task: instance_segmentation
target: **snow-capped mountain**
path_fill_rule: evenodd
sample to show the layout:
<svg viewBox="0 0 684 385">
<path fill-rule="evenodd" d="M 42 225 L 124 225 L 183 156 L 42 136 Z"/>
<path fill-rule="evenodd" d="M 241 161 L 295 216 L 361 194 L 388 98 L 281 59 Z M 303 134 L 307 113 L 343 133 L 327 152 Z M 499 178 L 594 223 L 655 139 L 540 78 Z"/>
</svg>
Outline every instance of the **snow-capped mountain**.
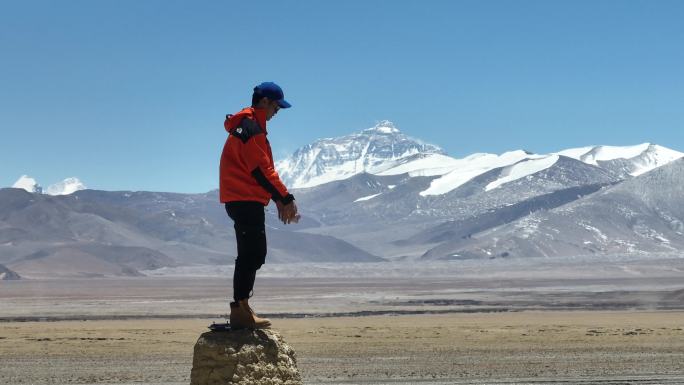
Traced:
<svg viewBox="0 0 684 385">
<path fill-rule="evenodd" d="M 523 178 L 552 167 L 562 157 L 569 157 L 590 165 L 599 167 L 612 173 L 621 179 L 625 179 L 640 175 L 684 156 L 684 153 L 651 143 L 645 143 L 634 146 L 591 146 L 567 149 L 549 154 L 536 154 L 523 150 L 508 151 L 502 154 L 478 153 L 459 159 L 448 156 L 441 148 L 404 135 L 390 121 L 382 121 L 376 126 L 351 135 L 335 138 L 322 139 L 298 149 L 293 155 L 277 163 L 277 168 L 286 185 L 295 188 L 311 187 L 334 181 L 344 180 L 360 173 L 366 173 L 383 176 L 406 174 L 410 177 L 437 177 L 432 180 L 429 187 L 420 192 L 420 196 L 438 196 L 446 194 L 487 173 L 500 169 L 499 177 L 485 186 L 485 190 L 495 189 L 504 184 Z"/>
<path fill-rule="evenodd" d="M 276 169 L 297 198 L 303 220 L 296 225 L 280 226 L 274 208 L 266 211 L 273 262 L 367 261 L 425 259 L 456 259 L 586 255 L 646 255 L 684 250 L 683 219 L 680 202 L 683 153 L 650 143 L 633 146 L 586 146 L 541 155 L 519 149 L 498 154 L 478 153 L 461 158 L 449 157 L 441 148 L 404 135 L 391 122 L 383 121 L 374 127 L 341 137 L 320 139 L 279 162 Z M 91 274 L 133 274 L 142 267 L 226 262 L 225 250 L 235 250 L 224 212 L 216 209 L 217 192 L 190 195 L 137 192 L 74 191 L 86 188 L 77 178 L 69 178 L 44 190 L 49 194 L 66 196 L 46 197 L 14 189 L 0 189 L 0 229 L 0 262 L 24 277 L 49 265 L 49 274 L 67 257 L 78 256 L 78 266 L 100 266 Z M 42 190 L 34 179 L 24 175 L 14 185 L 34 193 Z M 145 265 L 131 264 L 132 256 L 140 256 Z M 101 265 L 112 258 L 114 265 Z"/>
<path fill-rule="evenodd" d="M 684 174 L 684 160 L 680 159 L 648 172 L 564 205 L 548 210 L 541 210 L 513 221 L 481 231 L 471 237 L 455 237 L 452 229 L 449 237 L 442 237 L 445 241 L 424 254 L 424 258 L 455 259 L 509 257 L 571 257 L 585 255 L 614 255 L 649 256 L 659 253 L 671 253 L 679 256 L 684 246 L 684 210 L 680 200 L 684 193 L 684 185 L 680 182 Z M 431 229 L 424 233 L 439 234 L 439 230 Z M 441 224 L 441 228 L 457 228 L 449 224 Z"/>
<path fill-rule="evenodd" d="M 534 154 L 521 150 L 507 152 L 500 155 L 492 154 L 474 154 L 462 159 L 455 159 L 449 163 L 453 168 L 439 178 L 432 181 L 429 188 L 420 193 L 424 196 L 445 194 L 459 187 L 469 181 L 494 169 L 504 167 L 499 178 L 486 186 L 485 190 L 490 190 L 510 182 L 526 177 L 551 167 L 563 156 L 579 160 L 587 164 L 597 166 L 613 173 L 623 179 L 640 175 L 684 156 L 684 153 L 651 143 L 645 143 L 634 146 L 592 146 L 568 149 L 547 155 Z"/>
<path fill-rule="evenodd" d="M 402 133 L 389 121 L 382 121 L 373 127 L 347 136 L 321 139 L 299 149 L 289 157 L 278 162 L 276 167 L 285 184 L 291 187 L 298 188 L 310 187 L 337 180 L 342 180 L 364 172 L 375 174 L 398 167 L 411 161 L 418 161 L 434 155 L 445 155 L 443 149 L 410 137 Z M 432 167 L 426 163 L 425 167 Z"/>
<path fill-rule="evenodd" d="M 20 188 L 32 193 L 45 193 L 49 195 L 67 195 L 79 190 L 83 190 L 87 188 L 78 178 L 74 177 L 67 178 L 61 181 L 51 185 L 44 189 L 39 185 L 35 179 L 23 174 L 12 186 L 14 188 Z"/>
<path fill-rule="evenodd" d="M 42 193 L 42 188 L 37 182 L 34 178 L 32 178 L 27 175 L 23 175 L 11 186 L 14 188 L 20 188 L 25 190 L 31 193 Z"/>
<path fill-rule="evenodd" d="M 549 164 L 548 159 L 544 161 L 547 156 L 533 154 L 522 150 L 508 151 L 500 155 L 481 153 L 474 154 L 462 159 L 455 159 L 451 162 L 452 168 L 450 169 L 439 178 L 432 181 L 430 187 L 420 193 L 422 196 L 435 195 L 441 195 L 449 192 L 457 188 L 478 176 L 497 168 L 506 167 L 510 168 L 503 173 L 501 181 L 494 181 L 489 185 L 487 189 L 493 188 L 508 181 L 511 181 L 530 174 L 539 171 L 552 165 L 554 163 Z M 540 160 L 540 162 L 526 162 Z M 518 169 L 513 169 L 516 165 Z"/>
<path fill-rule="evenodd" d="M 279 172 L 297 176 L 295 186 L 307 187 L 294 193 L 314 225 L 304 231 L 337 236 L 370 252 L 389 259 L 417 257 L 433 247 L 429 255 L 439 258 L 455 253 L 472 237 L 500 226 L 560 207 L 654 171 L 683 157 L 683 153 L 650 143 L 631 146 L 590 146 L 568 149 L 546 154 L 537 154 L 524 150 L 513 150 L 501 154 L 477 153 L 461 158 L 450 157 L 442 151 L 426 152 L 411 152 L 402 156 L 377 156 L 364 136 L 375 130 L 378 135 L 396 135 L 398 130 L 386 121 L 374 128 L 341 138 L 328 138 L 302 148 L 285 162 L 279 163 Z M 356 165 L 363 164 L 365 159 L 381 160 L 372 167 L 350 167 L 349 158 L 336 158 L 337 154 L 356 154 Z M 333 147 L 322 161 L 319 156 L 327 146 Z M 632 249 L 624 248 L 625 253 L 632 253 Z"/>
<path fill-rule="evenodd" d="M 671 162 L 684 156 L 684 153 L 679 152 L 659 145 L 648 143 L 644 143 L 634 146 L 626 146 L 622 147 L 612 146 L 593 146 L 569 149 L 558 152 L 557 154 L 580 160 L 586 163 L 595 165 L 612 171 L 623 176 L 638 176 L 656 168 Z"/>
<path fill-rule="evenodd" d="M 67 195 L 77 191 L 86 189 L 86 187 L 79 179 L 74 177 L 70 177 L 63 180 L 63 181 L 50 185 L 47 189 L 47 194 L 52 195 Z"/>
</svg>

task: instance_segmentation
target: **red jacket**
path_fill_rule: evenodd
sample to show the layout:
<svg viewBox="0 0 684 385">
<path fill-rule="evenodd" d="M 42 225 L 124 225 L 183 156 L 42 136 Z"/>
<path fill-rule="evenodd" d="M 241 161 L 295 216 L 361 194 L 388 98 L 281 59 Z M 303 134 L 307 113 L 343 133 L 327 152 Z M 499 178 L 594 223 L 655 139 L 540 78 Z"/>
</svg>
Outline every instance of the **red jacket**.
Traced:
<svg viewBox="0 0 684 385">
<path fill-rule="evenodd" d="M 258 201 L 267 206 L 269 199 L 282 202 L 285 204 L 290 203 L 294 199 L 280 179 L 275 169 L 271 148 L 267 138 L 265 110 L 248 107 L 233 115 L 228 115 L 224 125 L 229 134 L 223 149 L 220 164 L 220 201 L 224 203 L 234 201 Z"/>
</svg>

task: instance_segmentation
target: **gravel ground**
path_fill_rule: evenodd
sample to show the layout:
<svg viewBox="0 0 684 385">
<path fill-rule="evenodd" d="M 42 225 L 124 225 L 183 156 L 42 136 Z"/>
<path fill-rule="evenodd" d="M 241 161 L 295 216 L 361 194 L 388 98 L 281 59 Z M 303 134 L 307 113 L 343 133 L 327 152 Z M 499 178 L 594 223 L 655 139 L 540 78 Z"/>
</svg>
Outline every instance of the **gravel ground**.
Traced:
<svg viewBox="0 0 684 385">
<path fill-rule="evenodd" d="M 306 384 L 441 384 L 464 383 L 497 384 L 520 383 L 566 383 L 641 384 L 684 383 L 684 311 L 523 311 L 499 313 L 274 319 L 274 327 L 297 352 L 299 367 Z M 0 384 L 189 384 L 193 345 L 199 336 L 214 319 L 137 319 L 119 320 L 36 322 L 0 322 Z"/>
</svg>

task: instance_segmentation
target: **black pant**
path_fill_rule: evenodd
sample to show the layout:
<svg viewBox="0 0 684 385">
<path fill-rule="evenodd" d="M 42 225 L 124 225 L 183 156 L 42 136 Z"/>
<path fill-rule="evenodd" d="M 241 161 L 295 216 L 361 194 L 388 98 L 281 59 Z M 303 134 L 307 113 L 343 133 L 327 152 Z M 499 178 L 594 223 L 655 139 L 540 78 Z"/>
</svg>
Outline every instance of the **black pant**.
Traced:
<svg viewBox="0 0 684 385">
<path fill-rule="evenodd" d="M 233 279 L 234 301 L 250 298 L 254 285 L 256 272 L 265 262 L 267 251 L 265 231 L 265 219 L 264 206 L 261 202 L 247 201 L 226 202 L 225 207 L 228 214 L 234 222 L 237 246 L 237 255 Z"/>
</svg>

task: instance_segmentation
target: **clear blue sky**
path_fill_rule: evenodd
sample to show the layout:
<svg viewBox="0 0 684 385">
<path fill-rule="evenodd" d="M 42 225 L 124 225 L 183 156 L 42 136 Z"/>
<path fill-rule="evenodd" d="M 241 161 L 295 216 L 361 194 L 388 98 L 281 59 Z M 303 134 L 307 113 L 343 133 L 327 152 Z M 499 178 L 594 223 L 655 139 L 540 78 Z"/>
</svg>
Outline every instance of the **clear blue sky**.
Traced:
<svg viewBox="0 0 684 385">
<path fill-rule="evenodd" d="M 226 135 L 222 125 L 224 115 L 249 104 L 253 85 L 270 79 L 280 84 L 294 108 L 280 113 L 269 124 L 269 136 L 277 158 L 321 137 L 338 136 L 372 126 L 377 120 L 390 119 L 405 133 L 443 147 L 452 156 L 461 157 L 474 152 L 500 152 L 522 148 L 541 153 L 590 144 L 624 145 L 653 142 L 684 151 L 684 1 L 234 1 L 0 1 L 0 186 L 10 186 L 21 174 L 29 174 L 45 186 L 70 176 L 80 177 L 88 187 L 97 189 L 204 192 L 217 187 L 218 160 Z"/>
</svg>

